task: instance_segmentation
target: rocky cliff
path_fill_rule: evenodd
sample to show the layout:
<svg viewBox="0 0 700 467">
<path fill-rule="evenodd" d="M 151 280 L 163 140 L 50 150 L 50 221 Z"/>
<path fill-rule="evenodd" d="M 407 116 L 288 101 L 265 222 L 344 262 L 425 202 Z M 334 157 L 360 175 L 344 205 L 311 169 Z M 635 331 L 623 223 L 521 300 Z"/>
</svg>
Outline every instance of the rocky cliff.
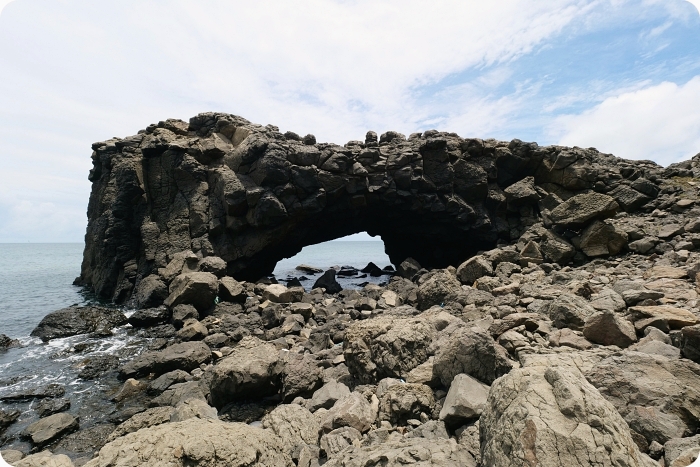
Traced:
<svg viewBox="0 0 700 467">
<path fill-rule="evenodd" d="M 282 134 L 277 127 L 256 125 L 238 116 L 219 113 L 204 113 L 191 118 L 188 123 L 175 119 L 157 123 L 131 137 L 93 144 L 92 192 L 89 203 L 85 253 L 79 283 L 118 303 L 126 301 L 145 278 L 159 274 L 179 252 L 190 251 L 200 258 L 215 256 L 225 260 L 227 273 L 237 279 L 254 280 L 272 272 L 277 261 L 300 251 L 305 246 L 364 231 L 380 236 L 394 265 L 411 256 L 425 267 L 456 266 L 476 252 L 518 239 L 529 226 L 542 222 L 545 228 L 552 227 L 549 212 L 576 194 L 592 192 L 608 194 L 617 202 L 620 211 L 652 210 L 665 202 L 659 198 L 659 180 L 671 174 L 651 161 L 626 161 L 590 148 L 541 147 L 534 143 L 471 139 L 433 130 L 408 136 L 390 130 L 380 136 L 368 131 L 365 141 L 351 141 L 343 146 L 316 142 L 314 135 L 300 136 L 291 132 Z M 550 232 L 569 242 L 579 235 L 583 225 L 558 225 Z M 677 175 L 691 173 L 689 164 L 669 169 Z"/>
</svg>

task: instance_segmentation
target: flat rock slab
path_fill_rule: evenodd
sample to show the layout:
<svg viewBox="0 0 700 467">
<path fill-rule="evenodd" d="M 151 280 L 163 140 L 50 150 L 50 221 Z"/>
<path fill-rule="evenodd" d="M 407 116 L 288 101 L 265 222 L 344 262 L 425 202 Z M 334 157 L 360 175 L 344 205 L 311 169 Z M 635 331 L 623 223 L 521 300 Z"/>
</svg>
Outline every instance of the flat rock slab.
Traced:
<svg viewBox="0 0 700 467">
<path fill-rule="evenodd" d="M 26 401 L 35 399 L 54 398 L 62 397 L 65 393 L 65 388 L 61 385 L 53 383 L 41 387 L 12 392 L 4 395 L 0 395 L 0 401 Z"/>
<path fill-rule="evenodd" d="M 32 332 L 30 336 L 39 337 L 44 343 L 52 339 L 109 330 L 127 323 L 127 318 L 121 311 L 112 308 L 96 307 L 83 307 L 73 306 L 56 311 L 46 315 Z"/>
<path fill-rule="evenodd" d="M 643 276 L 646 279 L 652 278 L 655 279 L 665 278 L 676 279 L 687 278 L 689 273 L 685 270 L 680 268 L 664 265 L 656 265 L 646 271 Z"/>
<path fill-rule="evenodd" d="M 629 310 L 636 321 L 647 318 L 655 318 L 667 321 L 670 327 L 676 329 L 700 323 L 700 319 L 691 312 L 684 309 L 666 305 L 660 305 L 658 306 L 638 306 L 630 307 Z"/>
<path fill-rule="evenodd" d="M 142 376 L 152 373 L 160 374 L 176 370 L 190 371 L 198 367 L 203 363 L 210 361 L 211 357 L 211 351 L 207 345 L 199 341 L 175 344 L 160 351 L 145 352 L 135 359 L 120 368 L 120 377 L 124 379 L 129 378 Z"/>
<path fill-rule="evenodd" d="M 51 442 L 59 438 L 63 435 L 69 433 L 78 429 L 79 425 L 78 419 L 67 413 L 58 413 L 39 420 L 29 425 L 22 434 L 25 436 L 30 437 L 33 443 L 40 446 Z"/>
</svg>

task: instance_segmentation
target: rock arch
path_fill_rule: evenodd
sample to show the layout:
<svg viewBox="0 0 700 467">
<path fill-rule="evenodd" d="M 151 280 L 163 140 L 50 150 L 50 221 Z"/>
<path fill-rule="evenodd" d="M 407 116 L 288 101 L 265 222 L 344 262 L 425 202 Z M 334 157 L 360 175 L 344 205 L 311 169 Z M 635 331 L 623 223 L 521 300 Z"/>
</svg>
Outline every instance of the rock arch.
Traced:
<svg viewBox="0 0 700 467">
<path fill-rule="evenodd" d="M 527 227 L 547 219 L 547 209 L 573 194 L 589 190 L 616 194 L 626 200 L 628 209 L 636 209 L 651 198 L 627 184 L 639 177 L 652 162 L 625 161 L 592 149 L 545 146 L 514 140 L 509 142 L 475 139 L 433 130 L 406 136 L 390 131 L 380 136 L 368 131 L 365 141 L 351 141 L 343 146 L 316 142 L 312 135 L 282 134 L 276 126 L 254 124 L 240 117 L 219 113 L 202 113 L 187 121 L 168 120 L 155 124 L 133 136 L 93 144 L 91 179 L 92 183 L 84 258 L 78 283 L 93 288 L 99 295 L 123 302 L 141 280 L 166 265 L 179 251 L 190 250 L 200 257 L 219 256 L 226 262 L 228 274 L 239 279 L 254 280 L 272 271 L 278 260 L 295 255 L 305 246 L 363 231 L 382 237 L 388 257 L 397 264 L 410 255 L 427 267 L 455 266 L 478 251 L 518 238 Z"/>
</svg>

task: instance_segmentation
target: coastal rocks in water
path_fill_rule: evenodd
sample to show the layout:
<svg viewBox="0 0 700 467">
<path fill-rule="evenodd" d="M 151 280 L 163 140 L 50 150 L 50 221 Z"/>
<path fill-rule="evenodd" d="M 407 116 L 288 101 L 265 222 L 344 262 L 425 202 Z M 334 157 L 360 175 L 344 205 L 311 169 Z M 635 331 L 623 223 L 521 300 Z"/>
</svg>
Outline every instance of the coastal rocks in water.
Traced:
<svg viewBox="0 0 700 467">
<path fill-rule="evenodd" d="M 181 304 L 189 304 L 194 306 L 199 312 L 203 312 L 214 306 L 214 301 L 219 288 L 219 280 L 214 274 L 207 272 L 192 272 L 179 275 L 174 279 L 169 288 L 170 294 L 165 301 L 165 305 L 171 308 Z"/>
<path fill-rule="evenodd" d="M 84 467 L 137 467 L 145 465 L 183 467 L 193 465 L 209 466 L 224 465 L 228 467 L 294 467 L 291 457 L 282 449 L 282 444 L 272 432 L 240 423 L 227 423 L 216 420 L 205 420 L 197 418 L 191 418 L 181 422 L 163 424 L 139 430 L 116 439 L 102 447 L 96 457 L 87 463 Z"/>
<path fill-rule="evenodd" d="M 38 414 L 40 418 L 43 418 L 53 414 L 58 413 L 65 411 L 69 409 L 71 405 L 70 399 L 60 398 L 56 399 L 43 399 L 34 407 L 34 411 Z"/>
<path fill-rule="evenodd" d="M 308 274 L 315 274 L 322 273 L 323 269 L 308 265 L 304 264 L 297 265 L 295 269 Z"/>
<path fill-rule="evenodd" d="M 31 439 L 34 444 L 40 446 L 47 444 L 61 437 L 62 436 L 78 429 L 79 423 L 77 419 L 71 415 L 66 413 L 58 413 L 39 420 L 31 424 L 24 430 L 23 435 Z"/>
<path fill-rule="evenodd" d="M 91 357 L 87 359 L 82 363 L 82 367 L 78 375 L 79 378 L 86 380 L 91 380 L 96 379 L 104 374 L 117 368 L 119 364 L 119 358 L 114 355 L 96 355 L 98 356 Z"/>
<path fill-rule="evenodd" d="M 544 467 L 557 467 L 565 465 L 651 467 L 655 464 L 641 454 L 633 440 L 626 423 L 611 404 L 590 384 L 576 368 L 565 366 L 548 367 L 534 366 L 512 370 L 508 375 L 495 381 L 490 391 L 485 409 L 480 419 L 482 464 L 491 466 L 520 465 L 536 465 Z"/>
<path fill-rule="evenodd" d="M 409 464 L 440 467 L 450 467 L 454 466 L 467 467 L 476 467 L 477 463 L 473 455 L 462 445 L 451 439 L 427 439 L 419 437 L 414 437 L 388 441 L 384 443 L 367 446 L 350 446 L 339 452 L 323 466 L 328 467 L 364 467 L 374 465 L 381 465 L 385 467 L 399 467 Z M 382 464 L 375 464 L 379 459 Z"/>
<path fill-rule="evenodd" d="M 19 418 L 22 413 L 18 410 L 10 410 L 8 411 L 4 410 L 0 410 L 0 434 Z"/>
<path fill-rule="evenodd" d="M 128 318 L 128 322 L 134 327 L 148 327 L 169 322 L 171 318 L 171 313 L 169 309 L 164 306 L 153 308 L 143 308 L 136 311 Z"/>
<path fill-rule="evenodd" d="M 73 306 L 50 313 L 44 317 L 36 328 L 31 332 L 31 336 L 38 337 L 45 342 L 53 339 L 91 333 L 108 331 L 115 327 L 127 324 L 127 319 L 122 312 L 117 309 L 91 306 L 85 307 Z"/>
<path fill-rule="evenodd" d="M 0 395 L 0 401 L 26 401 L 35 399 L 54 398 L 62 397 L 65 393 L 65 388 L 61 384 L 51 383 L 50 384 L 33 388 L 7 393 L 9 394 Z"/>
<path fill-rule="evenodd" d="M 0 334 L 0 350 L 8 349 L 9 348 L 18 347 L 21 345 L 19 341 L 15 339 L 12 339 L 7 336 L 3 334 Z"/>
<path fill-rule="evenodd" d="M 333 294 L 340 292 L 342 288 L 335 278 L 337 272 L 333 269 L 329 269 L 322 274 L 314 283 L 313 288 L 321 288 L 325 289 L 326 293 Z"/>
<path fill-rule="evenodd" d="M 244 337 L 228 356 L 220 360 L 206 371 L 205 379 L 209 382 L 212 405 L 220 408 L 230 402 L 243 397 L 262 397 L 276 393 L 281 386 L 284 366 L 278 350 L 273 344 L 264 342 L 254 337 Z"/>
<path fill-rule="evenodd" d="M 49 451 L 44 451 L 27 456 L 15 462 L 9 459 L 5 459 L 15 467 L 73 467 L 74 465 L 70 458 L 64 454 L 53 454 Z"/>
<path fill-rule="evenodd" d="M 201 342 L 197 341 L 177 344 L 167 347 L 161 351 L 152 351 L 146 352 L 137 357 L 120 368 L 119 373 L 120 378 L 124 379 L 142 376 L 152 373 L 160 374 L 179 369 L 186 371 L 190 371 L 211 360 L 211 351 L 207 345 Z"/>
</svg>

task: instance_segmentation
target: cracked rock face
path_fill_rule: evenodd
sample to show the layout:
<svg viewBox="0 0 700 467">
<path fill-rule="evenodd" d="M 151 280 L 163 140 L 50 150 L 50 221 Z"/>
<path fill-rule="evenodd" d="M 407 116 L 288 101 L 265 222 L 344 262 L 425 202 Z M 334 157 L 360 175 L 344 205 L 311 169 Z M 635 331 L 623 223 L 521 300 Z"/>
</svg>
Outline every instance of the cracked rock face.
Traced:
<svg viewBox="0 0 700 467">
<path fill-rule="evenodd" d="M 649 458 L 641 455 L 630 434 L 625 422 L 610 402 L 606 401 L 575 367 L 563 366 L 548 367 L 538 366 L 517 369 L 495 381 L 489 393 L 487 405 L 480 420 L 482 461 L 483 465 L 504 466 L 539 466 L 543 467 L 568 466 L 622 466 L 633 467 L 654 465 Z"/>
</svg>

